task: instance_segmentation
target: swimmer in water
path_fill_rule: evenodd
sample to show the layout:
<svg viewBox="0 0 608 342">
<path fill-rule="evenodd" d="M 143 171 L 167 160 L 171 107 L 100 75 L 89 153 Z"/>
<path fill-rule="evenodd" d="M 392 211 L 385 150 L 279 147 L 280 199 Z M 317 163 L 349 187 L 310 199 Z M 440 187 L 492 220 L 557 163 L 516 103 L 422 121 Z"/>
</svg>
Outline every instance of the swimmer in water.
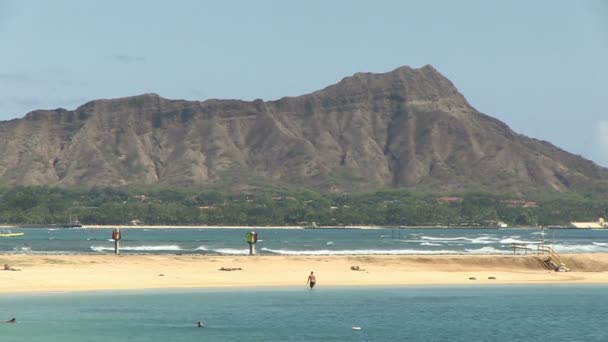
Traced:
<svg viewBox="0 0 608 342">
<path fill-rule="evenodd" d="M 314 274 L 315 273 L 311 271 L 310 275 L 308 277 L 307 282 L 309 285 L 311 290 L 315 285 L 316 283 L 316 278 Z"/>
</svg>

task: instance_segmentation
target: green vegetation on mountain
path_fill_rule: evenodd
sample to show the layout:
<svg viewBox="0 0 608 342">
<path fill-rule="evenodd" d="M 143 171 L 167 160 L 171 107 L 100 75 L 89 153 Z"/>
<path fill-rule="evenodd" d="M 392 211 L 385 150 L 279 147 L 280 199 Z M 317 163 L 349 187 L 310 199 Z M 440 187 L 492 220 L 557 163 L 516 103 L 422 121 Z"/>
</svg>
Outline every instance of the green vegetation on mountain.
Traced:
<svg viewBox="0 0 608 342">
<path fill-rule="evenodd" d="M 83 224 L 128 224 L 132 221 L 149 225 L 305 225 L 315 221 L 318 225 L 376 225 L 397 226 L 401 225 L 420 226 L 434 225 L 449 226 L 492 226 L 501 221 L 513 226 L 562 225 L 575 220 L 594 220 L 599 217 L 608 217 L 608 201 L 604 198 L 574 194 L 547 195 L 537 198 L 520 198 L 513 196 L 478 193 L 463 193 L 445 197 L 424 193 L 416 193 L 403 190 L 395 190 L 356 194 L 330 194 L 298 189 L 292 190 L 279 189 L 246 193 L 226 193 L 215 191 L 200 192 L 192 190 L 161 188 L 153 188 L 120 190 L 111 188 L 75 189 L 40 187 L 13 187 L 0 189 L 0 222 L 7 224 L 30 224 L 34 225 L 65 224 L 70 216 L 77 216 Z"/>
</svg>

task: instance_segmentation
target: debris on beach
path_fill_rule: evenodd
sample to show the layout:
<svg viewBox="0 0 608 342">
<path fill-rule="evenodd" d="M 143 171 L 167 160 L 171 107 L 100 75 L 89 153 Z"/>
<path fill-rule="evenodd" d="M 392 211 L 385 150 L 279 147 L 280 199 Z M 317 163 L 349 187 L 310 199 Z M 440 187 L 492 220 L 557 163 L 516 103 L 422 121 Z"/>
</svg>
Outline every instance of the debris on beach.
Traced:
<svg viewBox="0 0 608 342">
<path fill-rule="evenodd" d="M 222 267 L 218 270 L 223 271 L 239 271 L 243 269 L 239 267 L 237 268 L 233 267 L 225 268 L 227 267 Z"/>
</svg>

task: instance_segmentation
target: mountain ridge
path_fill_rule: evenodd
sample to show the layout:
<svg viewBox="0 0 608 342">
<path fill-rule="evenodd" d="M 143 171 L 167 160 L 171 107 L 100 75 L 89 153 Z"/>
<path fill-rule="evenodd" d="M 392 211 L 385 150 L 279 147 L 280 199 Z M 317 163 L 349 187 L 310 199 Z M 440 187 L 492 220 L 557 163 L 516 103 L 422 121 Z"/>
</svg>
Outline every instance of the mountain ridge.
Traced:
<svg viewBox="0 0 608 342">
<path fill-rule="evenodd" d="M 258 99 L 253 101 L 211 99 L 204 101 L 170 100 L 153 93 L 114 99 L 102 99 L 90 101 L 73 110 L 60 109 L 32 111 L 20 119 L 0 122 L 0 183 L 5 185 L 92 186 L 123 186 L 133 184 L 173 186 L 225 186 L 237 190 L 277 182 L 337 192 L 388 187 L 400 187 L 444 192 L 483 189 L 521 193 L 532 191 L 587 191 L 608 189 L 608 170 L 548 143 L 516 133 L 501 121 L 476 110 L 447 78 L 429 64 L 417 69 L 405 66 L 386 73 L 356 73 L 322 89 L 304 95 L 268 101 Z"/>
</svg>

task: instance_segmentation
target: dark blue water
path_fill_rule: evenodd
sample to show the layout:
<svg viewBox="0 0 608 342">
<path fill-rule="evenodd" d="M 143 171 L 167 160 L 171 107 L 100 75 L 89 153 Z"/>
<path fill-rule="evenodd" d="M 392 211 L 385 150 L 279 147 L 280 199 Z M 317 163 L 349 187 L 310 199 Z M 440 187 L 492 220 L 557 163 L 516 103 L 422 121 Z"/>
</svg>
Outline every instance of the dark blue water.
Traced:
<svg viewBox="0 0 608 342">
<path fill-rule="evenodd" d="M 323 229 L 255 229 L 259 233 L 258 254 L 304 255 L 377 254 L 512 254 L 511 242 L 527 243 L 532 247 L 544 240 L 549 243 L 554 239 L 554 247 L 559 253 L 608 252 L 608 230 L 572 229 L 541 230 L 537 229 Z M 127 228 L 122 230 L 121 252 L 125 254 L 134 253 L 215 254 L 248 254 L 245 239 L 246 229 L 157 229 Z M 114 252 L 110 229 L 32 229 L 13 229 L 13 232 L 24 232 L 25 236 L 14 238 L 0 238 L 0 253 L 48 253 L 90 253 L 97 254 Z"/>
<path fill-rule="evenodd" d="M 18 324 L 0 324 L 0 340 L 13 342 L 116 341 L 150 342 L 165 341 L 406 341 L 414 342 L 445 341 L 513 341 L 525 342 L 550 341 L 608 341 L 608 330 L 605 325 L 608 305 L 608 286 L 534 286 L 338 288 L 298 289 L 271 289 L 212 290 L 179 292 L 134 292 L 22 295 L 0 295 L 0 311 L 7 319 L 14 316 L 18 319 Z M 208 327 L 196 328 L 194 324 L 202 319 Z M 352 330 L 355 325 L 362 330 Z"/>
</svg>

